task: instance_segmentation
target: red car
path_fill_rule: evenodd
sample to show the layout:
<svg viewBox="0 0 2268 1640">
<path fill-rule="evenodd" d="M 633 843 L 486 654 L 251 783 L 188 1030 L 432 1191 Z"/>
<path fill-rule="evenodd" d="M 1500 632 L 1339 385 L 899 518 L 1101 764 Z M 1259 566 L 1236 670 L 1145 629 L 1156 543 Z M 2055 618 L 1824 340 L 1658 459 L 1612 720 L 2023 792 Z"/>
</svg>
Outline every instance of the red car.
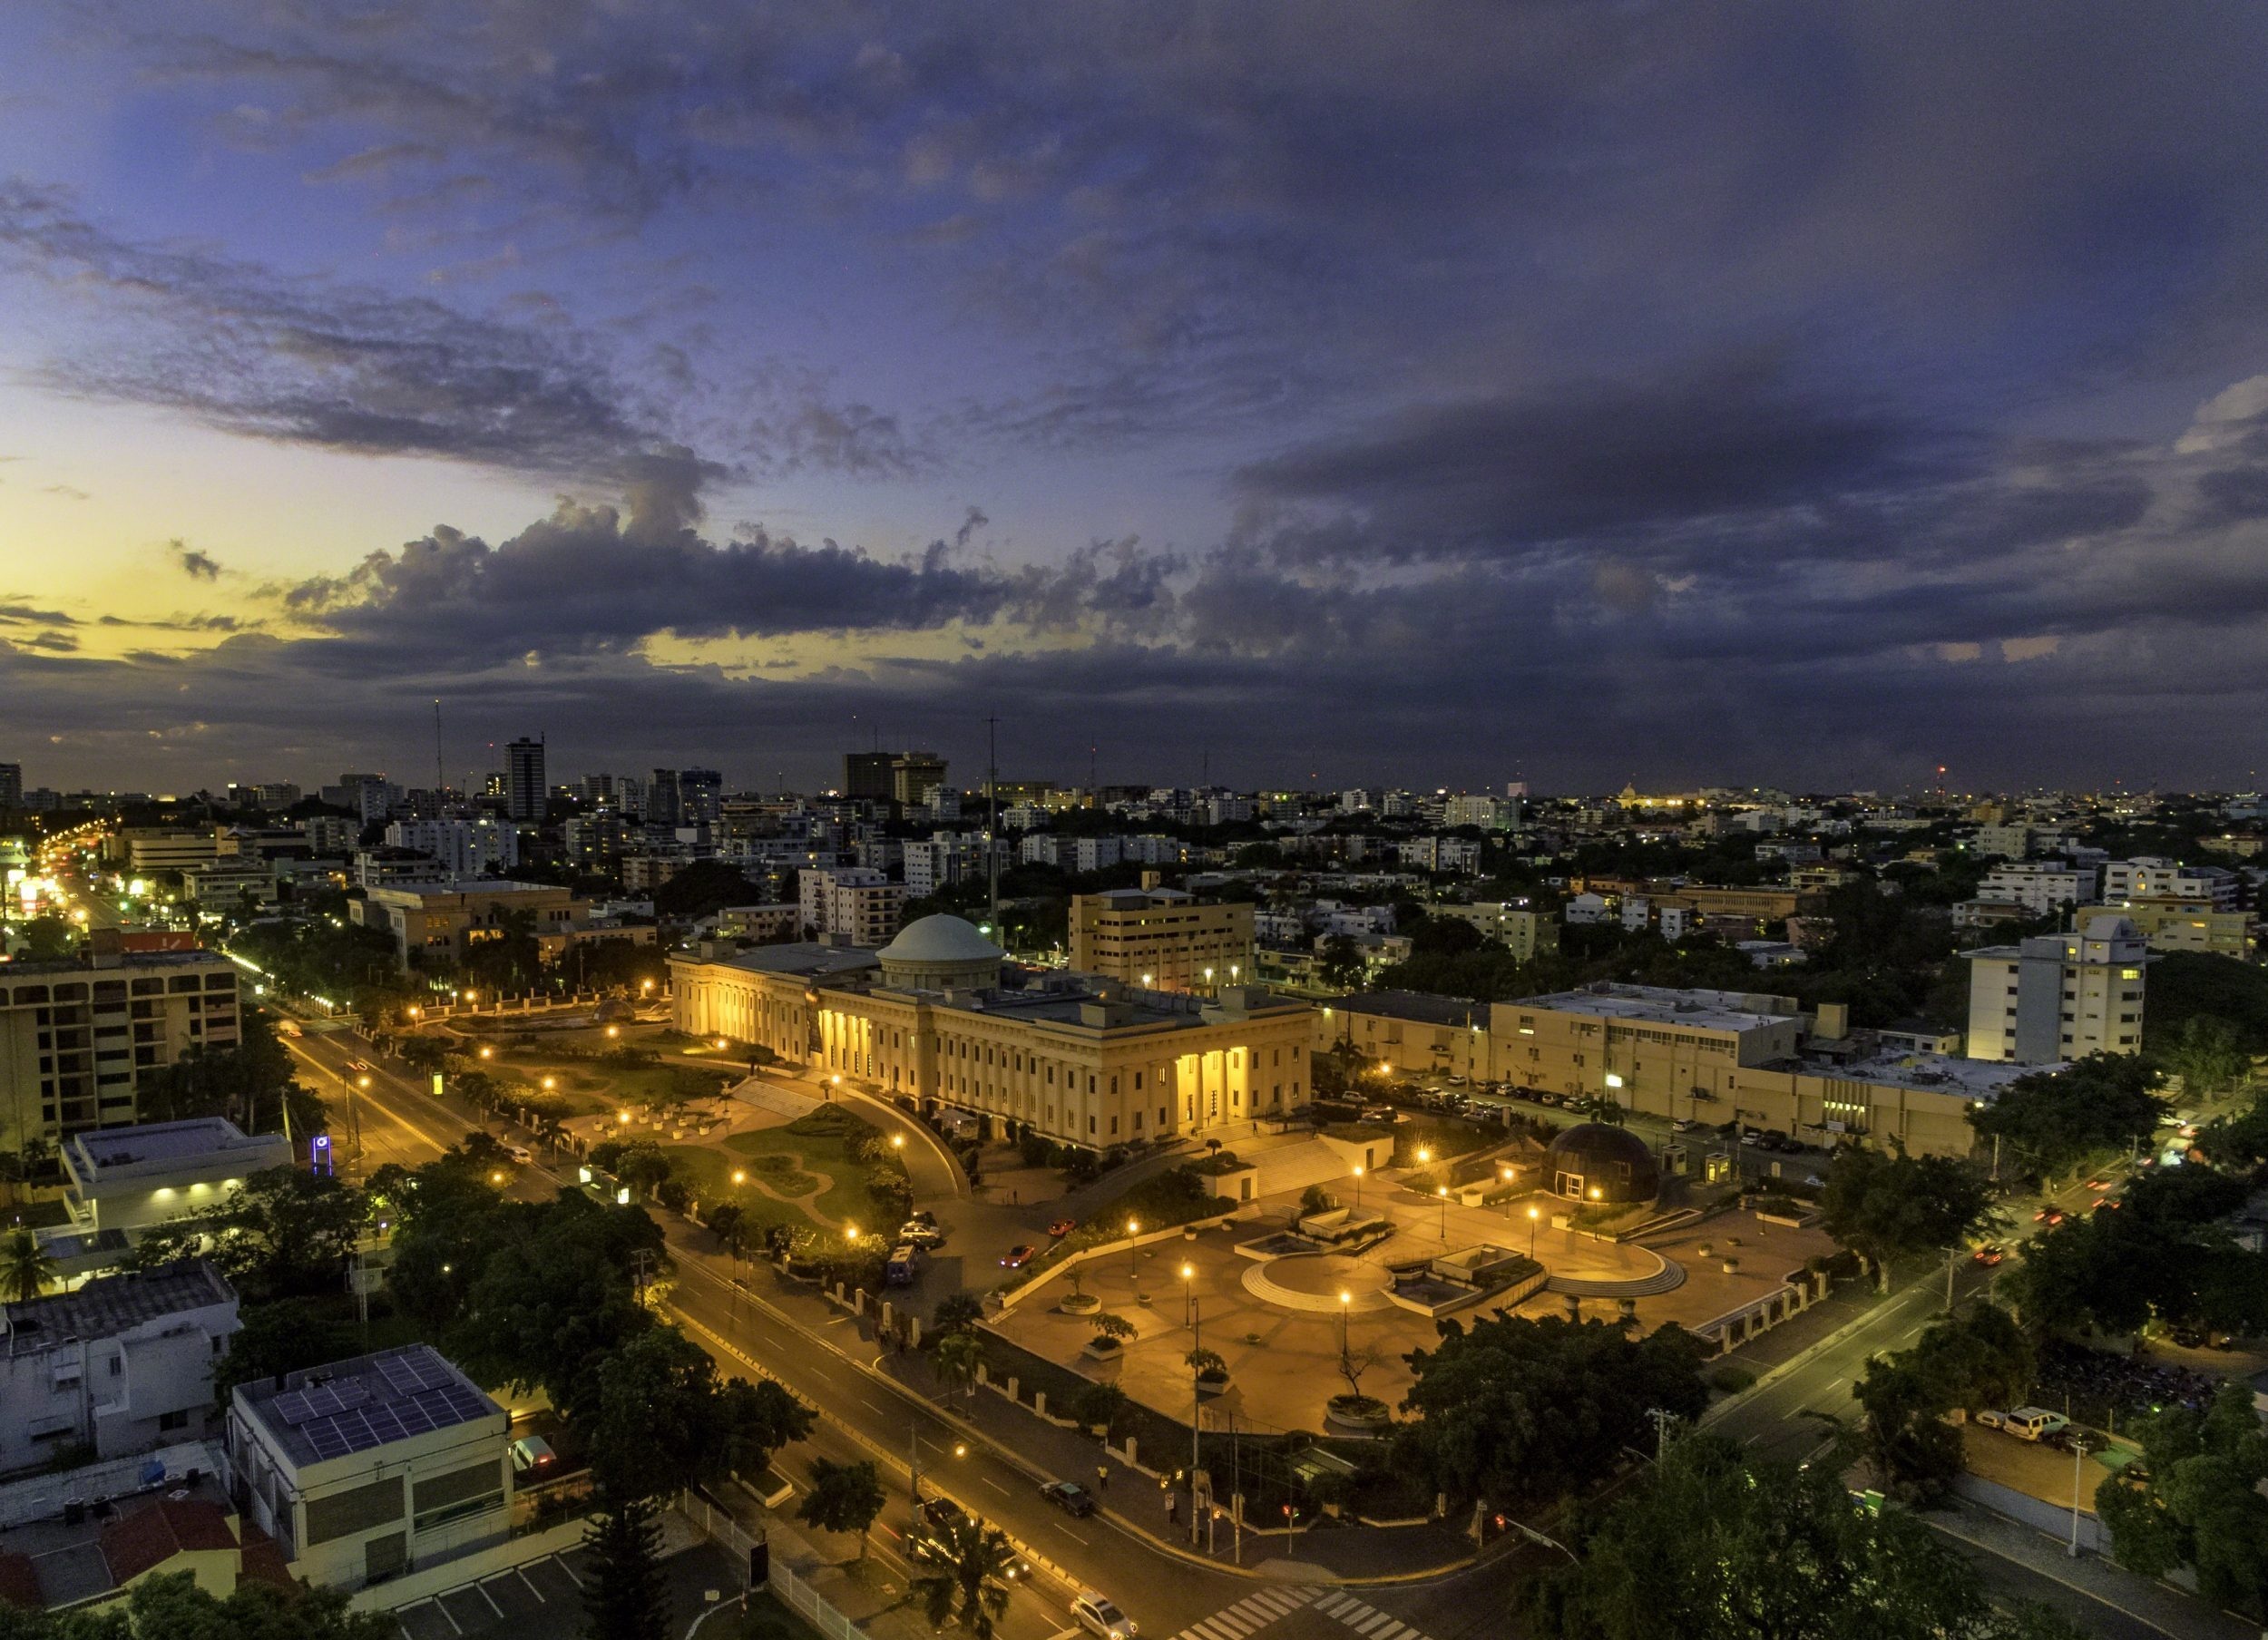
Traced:
<svg viewBox="0 0 2268 1640">
<path fill-rule="evenodd" d="M 2110 1181 L 2107 1178 L 2098 1176 L 2088 1180 L 2086 1186 L 2091 1191 L 2099 1192 L 2107 1190 L 2110 1187 Z"/>
<path fill-rule="evenodd" d="M 2119 1208 L 2124 1205 L 2119 1198 L 2113 1196 L 2102 1196 L 2093 1204 L 2094 1211 Z"/>
<path fill-rule="evenodd" d="M 2044 1207 L 2034 1215 L 2034 1222 L 2046 1224 L 2051 1226 L 2059 1225 L 2064 1222 L 2066 1216 L 2060 1207 Z"/>
<path fill-rule="evenodd" d="M 999 1261 L 1002 1267 L 1019 1269 L 1024 1266 L 1034 1254 L 1035 1247 L 1027 1244 L 1020 1244 L 1012 1247 L 1006 1255 Z"/>
<path fill-rule="evenodd" d="M 1996 1266 L 2004 1260 L 2005 1254 L 2002 1249 L 1996 1245 L 1987 1245 L 1977 1249 L 1973 1255 L 1973 1263 L 1980 1266 L 1989 1267 Z"/>
<path fill-rule="evenodd" d="M 1059 1239 L 1070 1234 L 1077 1226 L 1077 1221 L 1068 1217 L 1056 1219 L 1048 1227 L 1048 1234 L 1053 1238 Z"/>
</svg>

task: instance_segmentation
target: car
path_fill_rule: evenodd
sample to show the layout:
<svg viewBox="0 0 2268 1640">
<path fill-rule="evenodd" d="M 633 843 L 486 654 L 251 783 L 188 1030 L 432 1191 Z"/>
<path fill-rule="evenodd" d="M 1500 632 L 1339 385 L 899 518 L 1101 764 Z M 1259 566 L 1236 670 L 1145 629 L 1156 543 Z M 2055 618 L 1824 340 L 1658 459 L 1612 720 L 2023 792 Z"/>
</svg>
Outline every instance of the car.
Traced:
<svg viewBox="0 0 2268 1640">
<path fill-rule="evenodd" d="M 1981 1427 L 1997 1430 L 2005 1428 L 2009 1415 L 2006 1411 L 1993 1409 L 1982 1409 L 1973 1413 L 1972 1421 Z"/>
<path fill-rule="evenodd" d="M 2035 1406 L 2019 1407 L 2007 1413 L 1999 1427 L 2019 1439 L 2033 1441 L 2044 1440 L 2058 1435 L 2068 1427 L 2070 1420 L 2065 1415 Z"/>
<path fill-rule="evenodd" d="M 1051 1237 L 1060 1239 L 1070 1234 L 1077 1226 L 1077 1220 L 1068 1217 L 1061 1217 L 1051 1222 L 1048 1226 L 1047 1232 Z"/>
<path fill-rule="evenodd" d="M 533 1152 L 526 1146 L 513 1142 L 507 1142 L 501 1146 L 503 1153 L 514 1165 L 528 1166 L 534 1162 Z"/>
<path fill-rule="evenodd" d="M 2034 1215 L 2034 1220 L 2052 1227 L 2063 1224 L 2067 1215 L 2060 1207 L 2048 1206 Z"/>
<path fill-rule="evenodd" d="M 1139 1633 L 1138 1625 L 1105 1596 L 1092 1590 L 1081 1590 L 1071 1602 L 1070 1614 L 1077 1626 L 1101 1640 L 1132 1640 Z"/>
<path fill-rule="evenodd" d="M 2111 1181 L 2106 1177 L 2097 1176 L 2087 1181 L 2087 1188 L 2091 1191 L 2101 1192 L 2108 1190 L 2111 1186 Z"/>
<path fill-rule="evenodd" d="M 2097 1212 L 2107 1209 L 2117 1209 L 2123 1206 L 2123 1200 L 2117 1196 L 2105 1196 L 2097 1199 L 2092 1205 L 2092 1210 Z"/>
<path fill-rule="evenodd" d="M 1025 1266 L 1035 1254 L 1036 1249 L 1031 1244 L 1017 1244 L 999 1261 L 1000 1266 L 1013 1269 L 1020 1269 Z"/>
<path fill-rule="evenodd" d="M 1450 1087 L 1462 1087 L 1468 1085 L 1469 1078 L 1460 1074 L 1452 1074 L 1445 1079 Z"/>
<path fill-rule="evenodd" d="M 909 1215 L 908 1223 L 935 1226 L 937 1221 L 933 1211 L 925 1209 L 916 1209 Z"/>
<path fill-rule="evenodd" d="M 1075 1518 L 1093 1515 L 1098 1506 L 1092 1492 L 1074 1482 L 1053 1480 L 1041 1485 L 1038 1489 L 1042 1498 Z"/>
<path fill-rule="evenodd" d="M 1984 1267 L 1993 1267 L 2004 1261 L 2005 1252 L 1997 1245 L 1987 1245 L 1978 1247 L 1972 1256 L 1972 1263 Z"/>
<path fill-rule="evenodd" d="M 1743 1130 L 1738 1137 L 1740 1145 L 1746 1147 L 1759 1147 L 1762 1142 L 1760 1135 L 1754 1130 Z"/>
<path fill-rule="evenodd" d="M 918 1247 L 930 1248 L 942 1246 L 947 1239 L 946 1232 L 934 1224 L 909 1221 L 899 1231 L 896 1239 L 899 1243 Z"/>
<path fill-rule="evenodd" d="M 508 1450 L 515 1475 L 525 1477 L 533 1475 L 541 1478 L 554 1471 L 557 1455 L 543 1436 L 530 1435 L 513 1441 Z"/>
<path fill-rule="evenodd" d="M 1691 1118 L 1673 1118 L 1670 1126 L 1673 1131 L 1682 1133 L 1694 1131 L 1701 1125 Z"/>
<path fill-rule="evenodd" d="M 968 1518 L 964 1509 L 954 1500 L 941 1495 L 929 1498 L 922 1503 L 920 1512 L 924 1520 L 932 1530 L 942 1533 L 949 1530 Z"/>
</svg>

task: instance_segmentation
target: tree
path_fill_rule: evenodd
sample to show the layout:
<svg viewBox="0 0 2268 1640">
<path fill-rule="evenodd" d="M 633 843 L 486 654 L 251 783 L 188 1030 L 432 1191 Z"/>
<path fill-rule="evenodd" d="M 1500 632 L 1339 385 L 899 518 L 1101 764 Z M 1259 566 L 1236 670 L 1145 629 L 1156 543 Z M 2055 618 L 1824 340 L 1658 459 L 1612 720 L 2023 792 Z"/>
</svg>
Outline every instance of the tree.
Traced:
<svg viewBox="0 0 2268 1640">
<path fill-rule="evenodd" d="M 1366 959 L 1361 944 L 1351 935 L 1337 934 L 1328 937 L 1322 949 L 1317 972 L 1325 984 L 1343 990 L 1349 990 L 1362 983 L 1367 972 Z"/>
<path fill-rule="evenodd" d="M 928 1337 L 933 1346 L 938 1341 L 955 1332 L 972 1330 L 982 1318 L 982 1303 L 975 1294 L 964 1292 L 954 1292 L 943 1296 L 935 1304 Z"/>
<path fill-rule="evenodd" d="M 762 1472 L 780 1448 L 808 1437 L 816 1422 L 816 1412 L 781 1385 L 767 1378 L 749 1382 L 737 1378 L 728 1381 L 720 1392 L 726 1429 L 725 1469 L 736 1474 L 751 1475 Z"/>
<path fill-rule="evenodd" d="M 953 1617 L 976 1640 L 990 1640 L 1011 1596 L 1006 1579 L 1016 1561 L 1015 1551 L 1003 1531 L 964 1515 L 952 1522 L 934 1541 L 937 1570 L 912 1581 L 911 1591 L 922 1598 L 925 1615 L 934 1629 Z"/>
<path fill-rule="evenodd" d="M 1073 1418 L 1088 1429 L 1100 1429 L 1107 1438 L 1128 1404 L 1129 1399 L 1124 1390 L 1115 1383 L 1091 1381 L 1074 1391 L 1069 1410 Z"/>
<path fill-rule="evenodd" d="M 975 1375 L 983 1355 L 982 1340 L 973 1331 L 963 1330 L 944 1334 L 937 1340 L 932 1354 L 938 1377 L 949 1386 L 966 1386 L 973 1395 Z"/>
<path fill-rule="evenodd" d="M 1738 1445 L 1720 1437 L 1691 1434 L 1674 1442 L 1643 1485 L 1610 1507 L 1581 1545 L 1581 1558 L 1540 1580 L 1530 1604 L 1535 1631 L 1548 1640 L 2079 1640 L 2079 1631 L 2040 1609 L 1996 1610 L 1974 1570 L 1914 1516 L 1901 1509 L 1874 1514 L 1854 1506 L 1834 1470 L 1750 1461 Z"/>
<path fill-rule="evenodd" d="M 2240 1169 L 2255 1174 L 2268 1164 L 2268 1092 L 2256 1094 L 2249 1108 L 2236 1115 L 2218 1117 L 2200 1130 L 2196 1141 L 2197 1147 L 2215 1167 Z"/>
<path fill-rule="evenodd" d="M 2239 1245 L 2223 1222 L 2249 1195 L 2246 1183 L 2204 1167 L 2157 1169 L 2129 1183 L 2119 1207 L 2089 1213 L 2030 1239 L 2006 1285 L 2028 1326 L 2046 1329 L 2094 1326 L 2113 1333 L 2135 1333 L 2153 1320 L 2249 1335 L 2268 1327 L 2268 1256 Z"/>
<path fill-rule="evenodd" d="M 842 1465 L 822 1458 L 814 1458 L 808 1466 L 812 1487 L 798 1507 L 798 1518 L 824 1530 L 855 1532 L 859 1538 L 859 1558 L 863 1563 L 868 1546 L 867 1534 L 886 1499 L 875 1464 L 866 1460 Z"/>
<path fill-rule="evenodd" d="M 588 1430 L 592 1475 L 611 1500 L 645 1500 L 667 1497 L 724 1473 L 728 1430 L 714 1360 L 673 1326 L 654 1325 L 626 1340 L 603 1358 L 598 1368 L 599 1400 Z"/>
<path fill-rule="evenodd" d="M 1427 1477 L 1432 1488 L 1461 1501 L 1484 1500 L 1498 1507 L 1538 1504 L 1574 1492 L 1607 1472 L 1625 1448 L 1648 1440 L 1652 1409 L 1691 1420 L 1706 1405 L 1698 1341 L 1667 1324 L 1639 1340 L 1631 1323 L 1499 1316 L 1470 1323 L 1440 1322 L 1441 1345 L 1407 1355 L 1416 1379 L 1402 1407 L 1422 1416 L 1399 1432 L 1398 1456 Z"/>
<path fill-rule="evenodd" d="M 1375 1346 L 1367 1344 L 1343 1348 L 1338 1358 L 1338 1371 L 1349 1384 L 1349 1395 L 1358 1401 L 1363 1400 L 1360 1385 L 1363 1375 L 1384 1360 L 1387 1352 Z"/>
<path fill-rule="evenodd" d="M 240 1313 L 240 1326 L 212 1373 L 216 1393 L 224 1405 L 234 1384 L 259 1381 L 357 1354 L 358 1344 L 354 1328 L 325 1315 L 315 1300 L 295 1298 L 244 1306 Z"/>
<path fill-rule="evenodd" d="M 1122 1344 L 1137 1336 L 1137 1329 L 1130 1322 L 1114 1313 L 1103 1312 L 1093 1316 L 1090 1323 L 1093 1333 L 1093 1343 L 1099 1347 Z"/>
<path fill-rule="evenodd" d="M 32 1229 L 19 1226 L 0 1238 L 0 1297 L 9 1302 L 26 1303 L 35 1299 L 58 1280 L 58 1264 Z"/>
<path fill-rule="evenodd" d="M 1943 1494 L 1961 1468 L 1962 1453 L 1959 1432 L 1941 1419 L 1946 1407 L 1939 1390 L 1906 1354 L 1868 1360 L 1863 1376 L 1853 1385 L 1853 1396 L 1863 1409 L 1862 1438 L 1880 1488 L 1909 1501 L 1931 1502 Z"/>
<path fill-rule="evenodd" d="M 1822 1201 L 1822 1225 L 1838 1242 L 1877 1265 L 1882 1291 L 1889 1291 L 1892 1262 L 1898 1257 L 1951 1249 L 1970 1233 L 1993 1221 L 1989 1187 L 1977 1168 L 1964 1161 L 1941 1157 L 1914 1157 L 1844 1145 L 1832 1159 Z"/>
<path fill-rule="evenodd" d="M 708 1227 L 722 1247 L 737 1259 L 745 1251 L 748 1239 L 746 1209 L 739 1205 L 728 1202 L 718 1205 L 709 1210 L 707 1220 Z"/>
<path fill-rule="evenodd" d="M 0 1640 L 394 1640 L 400 1631 L 391 1613 L 351 1611 L 345 1593 L 331 1589 L 284 1588 L 256 1581 L 242 1582 L 227 1596 L 218 1596 L 199 1586 L 191 1573 L 151 1577 L 135 1584 L 124 1603 L 93 1613 L 26 1610 L 11 1606 L 0 1609 Z"/>
<path fill-rule="evenodd" d="M 2195 1569 L 2200 1594 L 2218 1605 L 2262 1611 L 2268 1604 L 2268 1500 L 2254 1489 L 2268 1473 L 2268 1440 L 2248 1382 L 2234 1378 L 2224 1381 L 2203 1416 L 2181 1408 L 2166 1409 L 2139 1420 L 2135 1431 L 2143 1442 L 2144 1459 L 2103 1485 L 2096 1500 L 2120 1561 L 2143 1576 L 2162 1577 L 2185 1565 Z"/>
<path fill-rule="evenodd" d="M 200 1243 L 216 1267 L 249 1297 L 261 1300 L 337 1292 L 367 1216 L 365 1196 L 336 1177 L 286 1165 L 255 1173 L 238 1185 L 208 1214 L 163 1227 L 173 1232 L 172 1237 L 146 1238 L 136 1250 L 142 1267 L 193 1252 Z"/>
<path fill-rule="evenodd" d="M 660 1537 L 654 1504 L 638 1500 L 611 1500 L 607 1511 L 599 1518 L 584 1539 L 591 1562 L 583 1597 L 592 1640 L 666 1640 L 670 1632 L 670 1586 L 660 1567 Z"/>
<path fill-rule="evenodd" d="M 2168 1116 L 2167 1102 L 2155 1092 L 2156 1072 L 2141 1058 L 2097 1053 L 2058 1071 L 2035 1072 L 2015 1079 L 1992 1101 L 1977 1106 L 1970 1113 L 1971 1127 L 1982 1137 L 2001 1141 L 2023 1170 L 2047 1180 L 2072 1174 L 2099 1157 L 2126 1150 L 2134 1140 L 2146 1140 Z"/>
<path fill-rule="evenodd" d="M 2214 1098 L 2230 1090 L 2249 1072 L 2249 1059 L 2240 1042 L 2237 1028 L 2226 1020 L 2203 1013 L 2189 1017 L 2166 1058 L 2167 1069 L 2181 1077 L 2185 1094 L 2198 1098 Z"/>
</svg>

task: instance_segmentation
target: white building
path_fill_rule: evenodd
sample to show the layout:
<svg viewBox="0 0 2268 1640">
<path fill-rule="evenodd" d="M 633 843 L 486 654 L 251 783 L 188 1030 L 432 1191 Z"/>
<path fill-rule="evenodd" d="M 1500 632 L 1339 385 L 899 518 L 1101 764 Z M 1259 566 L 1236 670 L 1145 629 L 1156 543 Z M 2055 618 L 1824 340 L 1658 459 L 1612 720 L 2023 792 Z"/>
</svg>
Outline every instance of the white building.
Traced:
<svg viewBox="0 0 2268 1640">
<path fill-rule="evenodd" d="M 1616 913 L 1605 896 L 1589 891 L 1571 897 L 1566 902 L 1563 911 L 1563 922 L 1569 925 L 1595 924 L 1613 922 Z"/>
<path fill-rule="evenodd" d="M 393 822 L 386 826 L 383 838 L 387 846 L 411 850 L 429 856 L 440 864 L 448 876 L 480 877 L 501 874 L 519 864 L 518 828 L 492 820 L 433 819 Z"/>
<path fill-rule="evenodd" d="M 415 1344 L 291 1373 L 281 1382 L 262 1379 L 234 1387 L 228 1420 L 228 1451 L 249 1516 L 279 1543 L 294 1574 L 318 1586 L 349 1589 L 465 1554 L 503 1538 L 509 1531 L 512 1494 L 507 1412 L 428 1345 Z"/>
<path fill-rule="evenodd" d="M 208 1263 L 197 1260 L 93 1279 L 73 1292 L 4 1306 L 5 1353 L 0 1353 L 0 1469 L 12 1471 L 47 1462 L 74 1446 L 89 1447 L 103 1459 L 203 1437 L 215 1416 L 212 1366 L 239 1326 L 237 1294 Z"/>
<path fill-rule="evenodd" d="M 2217 910 L 2233 909 L 2238 897 L 2239 882 L 2234 873 L 2219 866 L 2186 867 L 2163 857 L 2139 857 L 2126 861 L 2110 863 L 2104 867 L 2103 898 L 2107 903 L 2122 904 L 2134 900 L 2148 898 L 2206 903 Z"/>
<path fill-rule="evenodd" d="M 1076 840 L 1075 858 L 1068 868 L 1080 873 L 1093 873 L 1119 864 L 1124 857 L 1125 839 L 1115 835 L 1080 837 Z"/>
<path fill-rule="evenodd" d="M 1974 897 L 1986 903 L 2021 904 L 2033 916 L 2045 916 L 2066 907 L 2090 903 L 2095 899 L 2096 874 L 2092 867 L 2076 867 L 2051 861 L 1998 864 L 1988 870 Z"/>
<path fill-rule="evenodd" d="M 804 927 L 813 935 L 835 935 L 855 946 L 877 947 L 886 942 L 896 929 L 910 886 L 890 882 L 881 871 L 867 867 L 808 868 L 798 874 L 799 912 Z"/>
<path fill-rule="evenodd" d="M 2022 861 L 2030 853 L 2033 838 L 2032 828 L 2021 824 L 1988 824 L 1978 826 L 1970 840 L 1970 847 L 1978 855 L 1997 855 L 2011 861 Z"/>
<path fill-rule="evenodd" d="M 2100 913 L 2086 917 L 2079 932 L 2034 936 L 2018 945 L 1984 948 L 1966 953 L 1971 965 L 1967 1050 L 1969 1058 L 2037 1065 L 2056 1064 L 2095 1053 L 2134 1054 L 2141 1049 L 2146 964 L 2156 960 L 2135 925 L 2115 913 Z"/>
<path fill-rule="evenodd" d="M 213 1210 L 231 1188 L 255 1173 L 294 1163 L 293 1145 L 279 1134 L 248 1136 L 225 1118 L 200 1118 L 171 1122 L 102 1128 L 74 1135 L 60 1147 L 59 1157 L 65 1179 L 64 1203 L 73 1225 L 82 1232 L 111 1229 L 132 1235 L 151 1225 Z"/>
<path fill-rule="evenodd" d="M 1443 824 L 1452 828 L 1473 826 L 1487 830 L 1514 829 L 1519 824 L 1520 810 L 1518 800 L 1481 796 L 1454 796 L 1446 799 L 1443 807 Z"/>
</svg>

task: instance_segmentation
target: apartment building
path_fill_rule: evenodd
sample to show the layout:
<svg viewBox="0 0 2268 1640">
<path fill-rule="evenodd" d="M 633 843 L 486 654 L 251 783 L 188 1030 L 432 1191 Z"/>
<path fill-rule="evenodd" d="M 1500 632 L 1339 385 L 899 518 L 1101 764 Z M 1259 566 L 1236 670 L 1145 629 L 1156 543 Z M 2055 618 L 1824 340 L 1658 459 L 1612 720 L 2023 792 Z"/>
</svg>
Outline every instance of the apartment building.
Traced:
<svg viewBox="0 0 2268 1640">
<path fill-rule="evenodd" d="M 1192 992 L 1237 984 L 1251 976 L 1255 912 L 1248 903 L 1203 903 L 1184 891 L 1158 888 L 1119 890 L 1071 897 L 1070 914 L 1069 966 L 1074 971 L 1099 975 L 1148 990 Z"/>
<path fill-rule="evenodd" d="M 886 942 L 897 928 L 909 891 L 906 884 L 892 883 L 882 871 L 868 866 L 804 869 L 797 877 L 801 924 L 808 935 L 836 938 L 858 947 L 875 948 Z"/>
<path fill-rule="evenodd" d="M 789 1060 L 855 1079 L 874 1090 L 1002 1122 L 1016 1120 L 1064 1142 L 1091 1147 L 1229 1131 L 1289 1117 L 1308 1102 L 1312 1008 L 1237 984 L 1207 998 L 1139 990 L 1090 975 L 1056 973 L 1019 988 L 1002 982 L 1002 953 L 964 920 L 943 914 L 920 919 L 878 952 L 814 944 L 770 946 L 721 960 L 671 958 L 675 1019 L 680 1030 L 759 1043 Z"/>
<path fill-rule="evenodd" d="M 2155 897 L 2126 901 L 2118 912 L 2136 926 L 2155 952 L 2188 951 L 2249 960 L 2253 952 L 2253 925 L 2251 914 L 2238 910 L 2216 909 L 2211 902 Z"/>
<path fill-rule="evenodd" d="M 176 1063 L 191 1046 L 231 1049 L 240 1040 L 238 969 L 217 952 L 192 951 L 121 952 L 95 957 L 92 964 L 15 962 L 0 967 L 0 1148 L 15 1149 L 30 1137 L 53 1141 L 83 1129 L 133 1121 L 142 1078 Z"/>
<path fill-rule="evenodd" d="M 2032 917 L 2046 916 L 2070 906 L 2091 903 L 2096 898 L 2097 874 L 2092 867 L 2075 866 L 2051 861 L 2004 863 L 1989 868 L 1981 881 L 1975 898 L 1984 903 L 2020 905 Z"/>
<path fill-rule="evenodd" d="M 448 876 L 475 878 L 510 870 L 519 864 L 519 829 L 490 819 L 428 819 L 389 823 L 383 836 L 387 847 L 412 851 L 433 858 Z"/>
<path fill-rule="evenodd" d="M 501 879 L 475 878 L 397 883 L 367 887 L 365 897 L 348 902 L 349 915 L 359 924 L 386 930 L 393 938 L 402 960 L 444 966 L 460 963 L 477 944 L 506 937 L 514 916 L 523 914 L 530 920 L 539 948 L 548 961 L 570 947 L 589 904 L 567 887 Z"/>
<path fill-rule="evenodd" d="M 350 1589 L 474 1551 L 508 1536 L 513 1492 L 507 1412 L 429 1345 L 415 1344 L 235 1386 L 228 1414 L 228 1450 L 239 1499 L 248 1515 L 279 1545 L 293 1574 L 320 1586 Z"/>
<path fill-rule="evenodd" d="M 2103 901 L 2116 906 L 2144 898 L 2203 902 L 2220 911 L 2234 908 L 2241 886 L 2235 873 L 2220 866 L 2185 866 L 2166 858 L 2147 856 L 2107 864 L 2103 869 Z"/>
<path fill-rule="evenodd" d="M 2137 926 L 2119 913 L 2104 912 L 2086 916 L 2078 932 L 2029 937 L 2017 945 L 1983 948 L 1966 953 L 1971 966 L 1967 1050 L 1971 1059 L 2028 1065 L 2054 1064 L 2097 1053 L 2132 1054 L 2140 1052 L 2146 967 L 2155 959 Z"/>
<path fill-rule="evenodd" d="M 130 827 L 112 834 L 104 845 L 104 858 L 133 875 L 146 876 L 163 872 L 184 872 L 216 861 L 222 853 L 221 835 L 217 828 L 208 827 L 192 830 L 151 827 Z"/>
<path fill-rule="evenodd" d="M 48 1462 L 73 1447 L 90 1448 L 102 1459 L 148 1450 L 173 1442 L 202 1439 L 215 1420 L 212 1368 L 239 1326 L 237 1293 L 209 1263 L 191 1259 L 147 1270 L 97 1277 L 69 1292 L 0 1308 L 0 1470 L 13 1471 Z"/>
<path fill-rule="evenodd" d="M 1439 904 L 1428 908 L 1429 916 L 1461 921 L 1474 927 L 1487 938 L 1503 942 L 1520 961 L 1531 960 L 1539 951 L 1556 951 L 1559 942 L 1559 927 L 1548 916 L 1528 908 L 1503 903 L 1466 904 Z"/>
</svg>

